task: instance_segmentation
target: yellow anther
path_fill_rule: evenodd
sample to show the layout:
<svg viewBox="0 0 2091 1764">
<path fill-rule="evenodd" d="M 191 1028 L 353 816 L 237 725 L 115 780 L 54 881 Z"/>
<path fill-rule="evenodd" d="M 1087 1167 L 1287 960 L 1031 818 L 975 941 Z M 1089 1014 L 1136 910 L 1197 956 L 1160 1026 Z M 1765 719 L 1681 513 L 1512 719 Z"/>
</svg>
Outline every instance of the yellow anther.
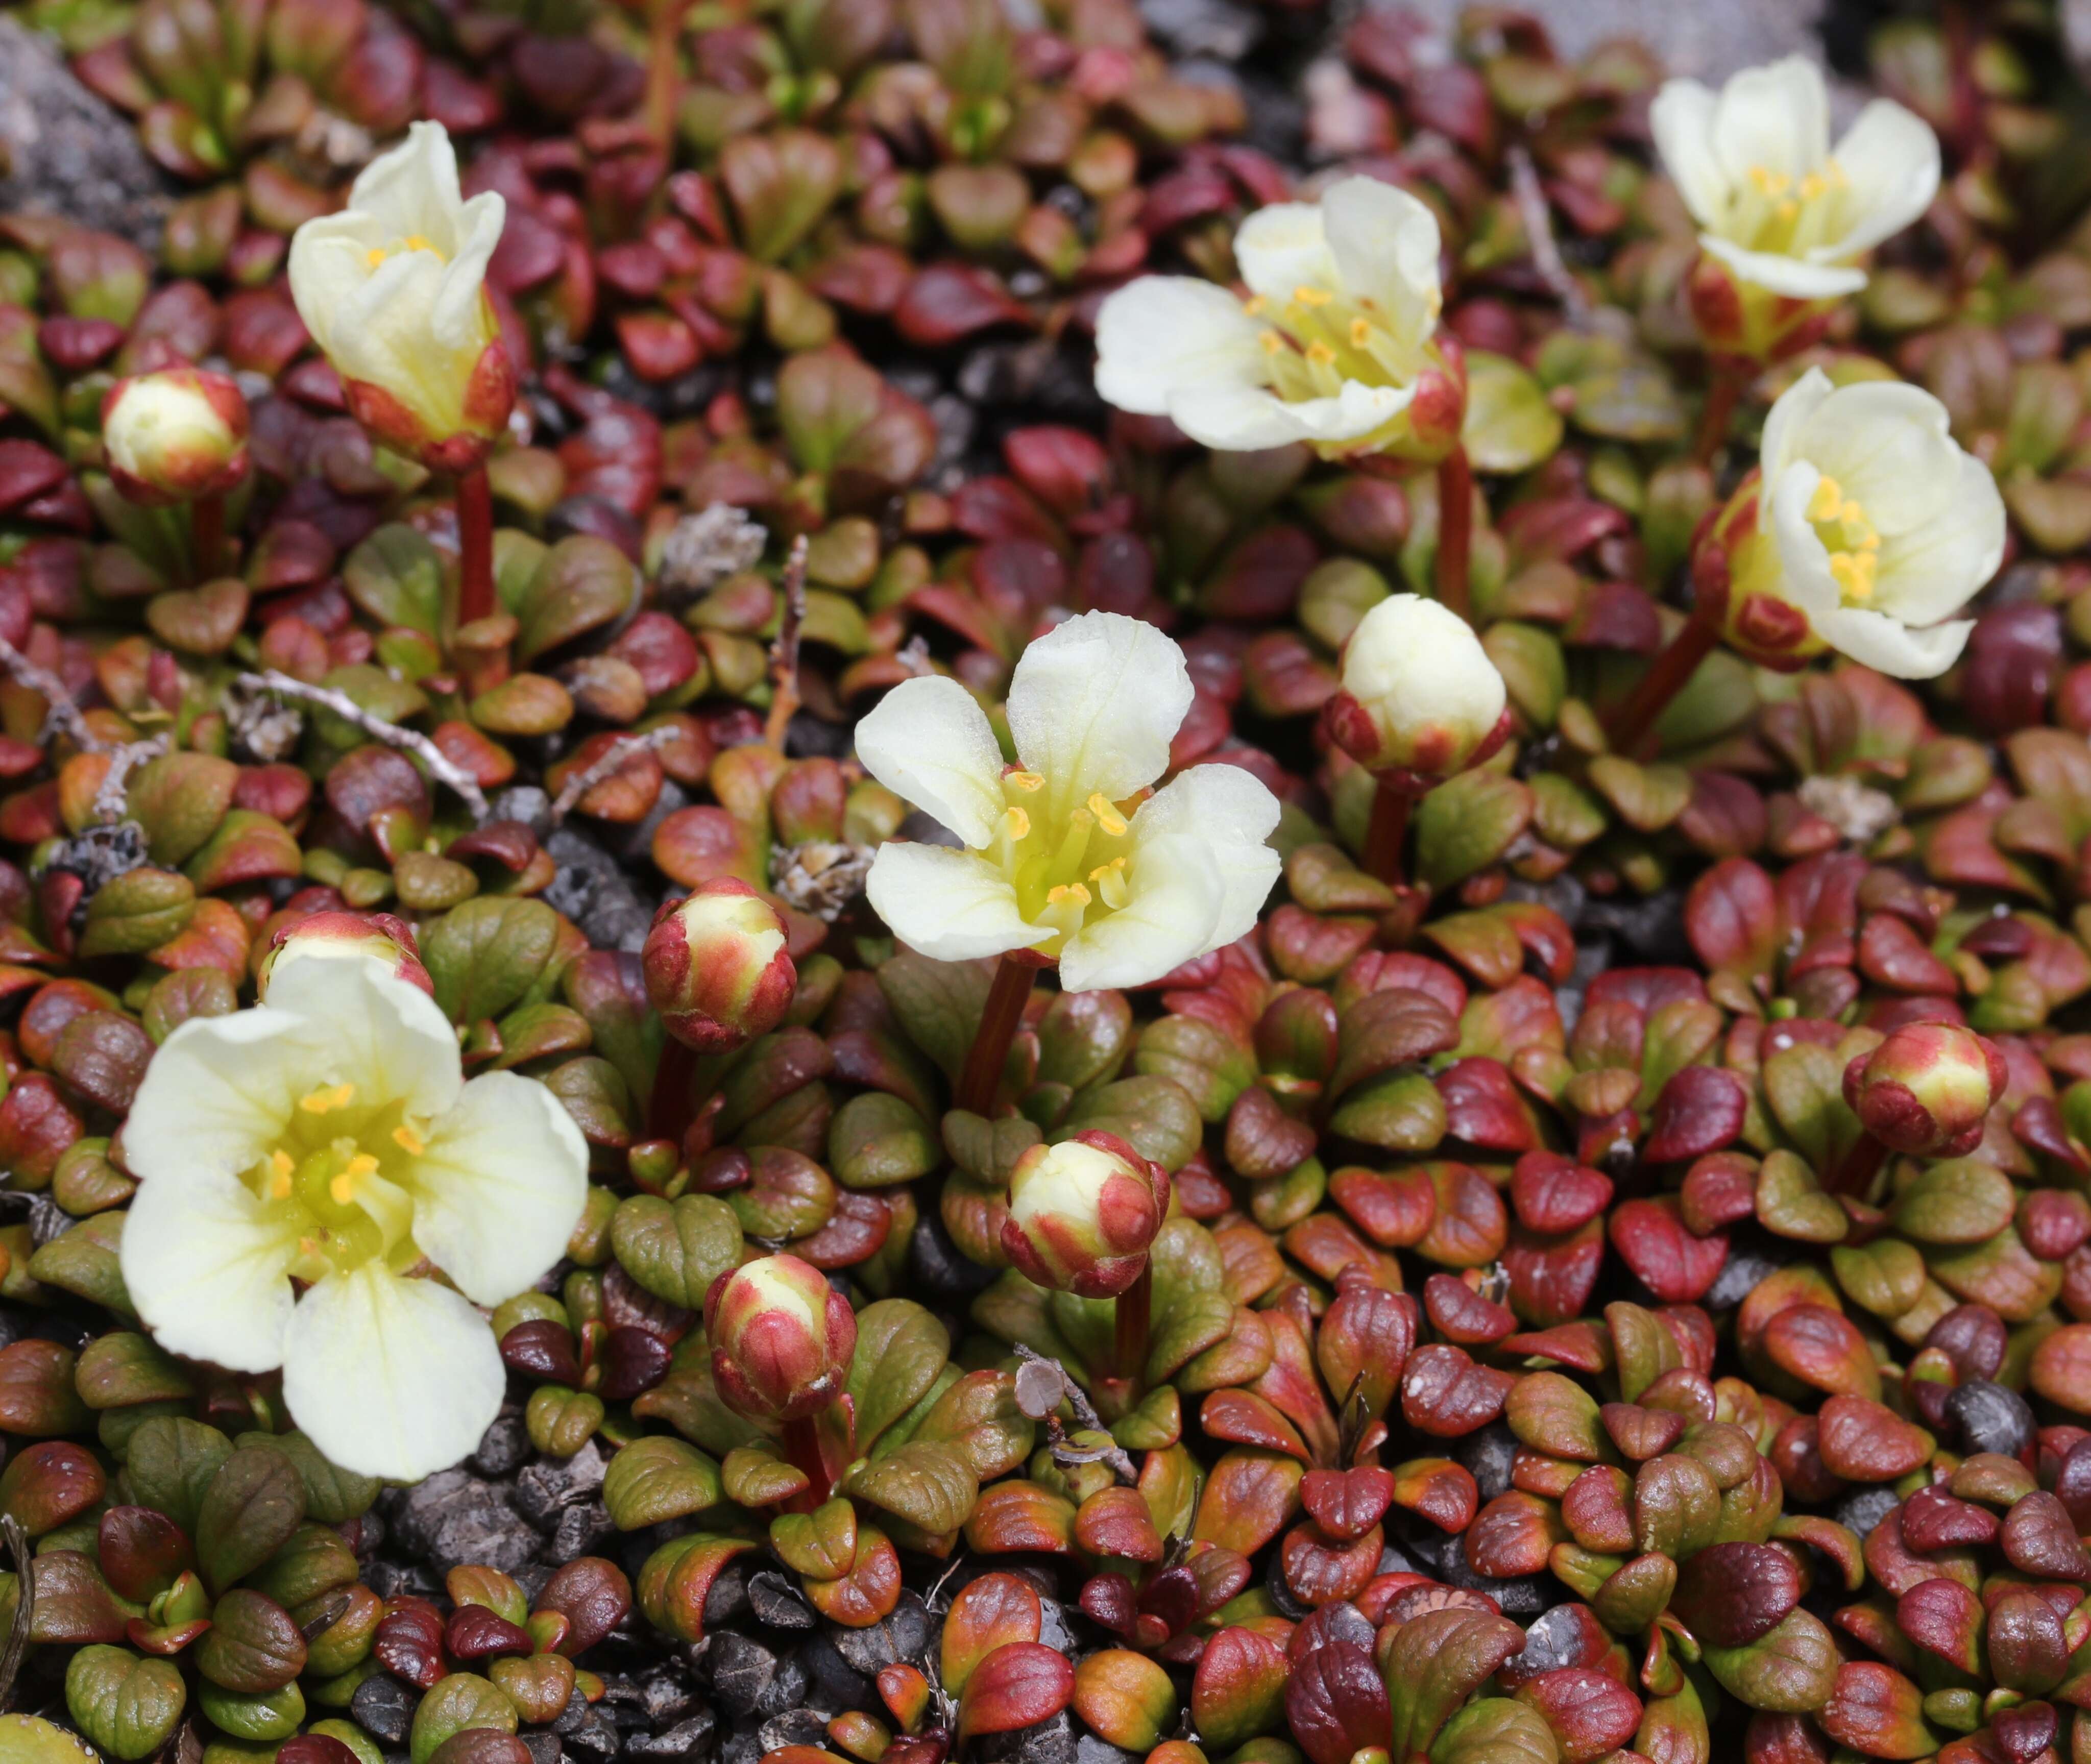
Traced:
<svg viewBox="0 0 2091 1764">
<path fill-rule="evenodd" d="M 1800 197 L 1804 201 L 1813 201 L 1825 193 L 1829 187 L 1828 181 L 1822 174 L 1811 172 L 1801 179 L 1799 188 Z"/>
<path fill-rule="evenodd" d="M 1284 347 L 1283 340 L 1275 330 L 1265 329 L 1259 333 L 1259 345 L 1267 355 L 1274 355 L 1282 352 Z"/>
<path fill-rule="evenodd" d="M 1012 805 L 1007 809 L 1003 819 L 1005 832 L 1012 841 L 1021 841 L 1028 836 L 1031 829 L 1030 817 L 1022 807 Z"/>
<path fill-rule="evenodd" d="M 1098 791 L 1092 794 L 1086 805 L 1089 812 L 1094 815 L 1100 829 L 1108 836 L 1115 837 L 1123 835 L 1127 831 L 1127 823 L 1111 802 Z"/>
<path fill-rule="evenodd" d="M 1080 883 L 1056 886 L 1048 890 L 1047 899 L 1049 905 L 1070 904 L 1084 908 L 1091 903 L 1092 897 L 1088 888 Z"/>
<path fill-rule="evenodd" d="M 386 261 L 387 254 L 382 247 L 373 247 L 366 252 L 366 266 L 374 269 L 381 265 Z"/>
<path fill-rule="evenodd" d="M 1350 341 L 1353 346 L 1362 349 L 1369 344 L 1371 334 L 1371 327 L 1368 321 L 1360 316 L 1352 319 L 1349 329 Z"/>
<path fill-rule="evenodd" d="M 1306 351 L 1307 359 L 1311 362 L 1324 365 L 1332 364 L 1335 359 L 1334 351 L 1325 342 L 1317 339 Z"/>
<path fill-rule="evenodd" d="M 1838 517 L 1845 502 L 1841 488 L 1834 480 L 1826 475 L 1821 478 L 1807 507 L 1806 515 L 1810 523 L 1826 522 Z"/>
<path fill-rule="evenodd" d="M 1262 295 L 1254 295 L 1244 303 L 1244 309 L 1249 316 L 1259 316 L 1267 309 L 1268 302 Z"/>
<path fill-rule="evenodd" d="M 1127 862 L 1125 855 L 1122 854 L 1110 860 L 1107 863 L 1099 866 L 1089 872 L 1088 880 L 1101 882 L 1114 872 L 1123 869 Z"/>
<path fill-rule="evenodd" d="M 351 1159 L 346 1168 L 330 1180 L 329 1194 L 337 1204 L 347 1206 L 355 1200 L 358 1188 L 363 1178 L 376 1172 L 377 1160 L 368 1153 L 358 1153 Z"/>
<path fill-rule="evenodd" d="M 1791 186 L 1792 180 L 1789 175 L 1771 170 L 1768 167 L 1760 165 L 1750 167 L 1748 174 L 1751 183 L 1760 191 L 1769 196 L 1778 196 Z"/>
<path fill-rule="evenodd" d="M 292 1190 L 292 1183 L 295 1166 L 294 1161 L 285 1151 L 279 1147 L 273 1151 L 270 1157 L 270 1172 L 268 1187 L 269 1199 L 280 1200 L 288 1198 Z"/>
<path fill-rule="evenodd" d="M 316 1115 L 323 1115 L 334 1109 L 347 1105 L 355 1097 L 356 1087 L 352 1083 L 344 1083 L 335 1086 L 319 1087 L 302 1099 L 299 1105 L 301 1110 Z"/>
<path fill-rule="evenodd" d="M 426 1151 L 426 1144 L 411 1128 L 403 1124 L 394 1129 L 391 1137 L 394 1143 L 410 1155 L 418 1157 Z"/>
<path fill-rule="evenodd" d="M 1839 510 L 1839 518 L 1847 526 L 1865 527 L 1870 531 L 1870 525 L 1864 506 L 1854 498 L 1847 497 L 1843 500 Z"/>
<path fill-rule="evenodd" d="M 1830 570 L 1846 598 L 1862 600 L 1869 599 L 1873 593 L 1877 559 L 1873 553 L 1856 553 L 1841 551 L 1830 556 Z"/>
<path fill-rule="evenodd" d="M 1006 785 L 1027 793 L 1035 792 L 1043 786 L 1045 781 L 1042 776 L 1037 772 L 1018 769 L 1005 773 L 1003 781 Z"/>
<path fill-rule="evenodd" d="M 1318 308 L 1330 303 L 1333 297 L 1327 291 L 1307 285 L 1300 285 L 1293 290 L 1293 299 L 1300 304 L 1309 308 Z"/>
<path fill-rule="evenodd" d="M 433 252 L 436 249 L 425 236 L 417 234 L 407 236 L 403 242 L 407 248 L 412 250 L 422 250 Z"/>
</svg>

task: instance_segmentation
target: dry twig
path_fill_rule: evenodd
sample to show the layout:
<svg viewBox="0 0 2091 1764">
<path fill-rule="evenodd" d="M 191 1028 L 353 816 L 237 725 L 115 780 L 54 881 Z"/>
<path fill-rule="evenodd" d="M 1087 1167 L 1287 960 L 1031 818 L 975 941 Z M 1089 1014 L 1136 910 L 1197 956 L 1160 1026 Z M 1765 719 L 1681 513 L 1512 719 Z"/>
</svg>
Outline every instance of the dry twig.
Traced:
<svg viewBox="0 0 2091 1764">
<path fill-rule="evenodd" d="M 25 1531 L 19 1521 L 11 1515 L 0 1519 L 0 1540 L 4 1542 L 15 1572 L 17 1598 L 11 1628 L 0 1652 L 0 1710 L 5 1710 L 25 1650 L 34 1617 L 36 1590 L 32 1555 Z"/>
<path fill-rule="evenodd" d="M 797 686 L 800 635 L 806 608 L 805 581 L 809 541 L 804 533 L 795 540 L 779 583 L 783 606 L 778 633 L 770 649 L 769 672 L 774 695 L 765 721 L 765 742 L 782 755 L 786 731 L 800 703 Z"/>
<path fill-rule="evenodd" d="M 1115 1443 L 1084 1391 L 1056 1358 L 1042 1355 L 1020 1343 L 1013 1350 L 1024 1363 L 1050 1368 L 1061 1379 L 1061 1395 L 1073 1409 L 1079 1427 L 1101 1435 L 1108 1443 L 1102 1447 L 1078 1447 L 1067 1442 L 1052 1406 L 1043 1415 L 1055 1461 L 1063 1465 L 1104 1461 L 1123 1483 L 1136 1486 L 1139 1475 L 1128 1454 Z"/>
<path fill-rule="evenodd" d="M 576 770 L 567 778 L 547 812 L 547 824 L 555 828 L 591 789 L 615 773 L 636 755 L 668 746 L 683 737 L 684 731 L 679 725 L 670 724 L 645 733 L 626 736 L 614 742 L 589 765 Z"/>
<path fill-rule="evenodd" d="M 1528 240 L 1533 263 L 1541 279 L 1562 306 L 1564 319 L 1575 329 L 1586 329 L 1591 318 L 1587 299 L 1562 257 L 1554 230 L 1550 206 L 1529 153 L 1522 145 L 1511 148 L 1507 157 L 1513 196 Z"/>
<path fill-rule="evenodd" d="M 411 753 L 420 759 L 432 778 L 450 787 L 463 801 L 475 821 L 484 821 L 489 812 L 485 798 L 474 779 L 446 756 L 428 736 L 403 728 L 362 708 L 340 691 L 310 685 L 273 669 L 260 673 L 244 672 L 236 677 L 237 684 L 250 690 L 270 692 L 313 703 L 338 716 L 381 742 Z"/>
<path fill-rule="evenodd" d="M 84 751 L 92 752 L 112 751 L 112 745 L 93 734 L 61 679 L 41 667 L 4 639 L 0 639 L 0 668 L 16 683 L 38 693 L 47 701 L 46 728 L 58 729 Z"/>
<path fill-rule="evenodd" d="M 140 766 L 166 753 L 173 742 L 171 731 L 166 731 L 149 739 L 129 743 L 114 751 L 110 764 L 93 802 L 93 813 L 97 820 L 106 824 L 121 821 L 127 813 L 127 785 L 130 772 Z"/>
</svg>

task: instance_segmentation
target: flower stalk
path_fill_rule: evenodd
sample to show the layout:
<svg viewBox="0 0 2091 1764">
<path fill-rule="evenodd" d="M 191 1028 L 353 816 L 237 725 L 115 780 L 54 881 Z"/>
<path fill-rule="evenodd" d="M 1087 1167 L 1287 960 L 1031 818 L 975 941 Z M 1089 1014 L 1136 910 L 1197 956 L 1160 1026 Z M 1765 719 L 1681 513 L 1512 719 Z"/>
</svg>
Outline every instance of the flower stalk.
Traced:
<svg viewBox="0 0 2091 1764">
<path fill-rule="evenodd" d="M 1700 465 L 1709 465 L 1722 445 L 1743 390 L 1749 376 L 1749 365 L 1740 359 L 1724 354 L 1710 358 L 1711 379 L 1691 457 Z"/>
<path fill-rule="evenodd" d="M 222 493 L 206 493 L 197 497 L 191 506 L 191 548 L 195 579 L 199 582 L 212 581 L 222 574 L 225 548 L 226 512 Z"/>
<path fill-rule="evenodd" d="M 1382 774 L 1377 780 L 1363 854 L 1364 866 L 1372 876 L 1397 888 L 1404 884 L 1403 846 L 1409 820 L 1419 794 L 1393 774 Z"/>
<path fill-rule="evenodd" d="M 1437 597 L 1448 609 L 1470 621 L 1472 617 L 1470 584 L 1473 482 L 1470 461 L 1464 445 L 1455 442 L 1436 467 L 1440 526 L 1436 566 Z"/>
<path fill-rule="evenodd" d="M 1011 951 L 1001 957 L 957 1088 L 954 1106 L 975 1114 L 991 1116 L 998 1086 L 1039 964 L 1025 952 Z"/>
<path fill-rule="evenodd" d="M 1719 637 L 1718 624 L 1698 604 L 1628 696 L 1606 712 L 1602 721 L 1610 751 L 1628 758 L 1638 757 L 1655 722 L 1715 647 Z"/>
<path fill-rule="evenodd" d="M 496 609 L 493 570 L 493 509 L 489 480 L 483 464 L 476 464 L 459 475 L 456 491 L 460 549 L 460 567 L 458 622 L 460 626 L 492 615 Z"/>
<path fill-rule="evenodd" d="M 1153 1281 L 1151 1261 L 1145 1261 L 1132 1284 L 1114 1300 L 1114 1373 L 1127 1387 L 1126 1395 L 1128 1406 L 1140 1396 L 1149 1341 Z"/>
<path fill-rule="evenodd" d="M 672 163 L 679 85 L 679 52 L 685 0 L 654 0 L 649 22 L 649 61 L 643 112 L 646 130 L 666 159 Z"/>
</svg>

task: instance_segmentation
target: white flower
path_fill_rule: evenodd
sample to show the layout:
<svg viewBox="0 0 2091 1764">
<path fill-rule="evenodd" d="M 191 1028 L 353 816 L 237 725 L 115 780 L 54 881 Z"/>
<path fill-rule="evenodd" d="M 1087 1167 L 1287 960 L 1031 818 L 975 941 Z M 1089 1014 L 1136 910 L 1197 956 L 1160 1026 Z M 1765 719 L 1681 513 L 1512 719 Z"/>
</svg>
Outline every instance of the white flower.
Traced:
<svg viewBox="0 0 2091 1764">
<path fill-rule="evenodd" d="M 1832 299 L 1860 290 L 1867 278 L 1854 260 L 1921 216 L 1939 187 L 1941 153 L 1933 130 L 1907 109 L 1884 98 L 1869 102 L 1832 152 L 1829 140 L 1829 101 L 1822 75 L 1813 62 L 1798 55 L 1735 75 L 1718 95 L 1695 80 L 1670 80 L 1651 105 L 1650 123 L 1661 157 L 1701 230 L 1701 247 L 1744 283 L 1801 301 Z"/>
<path fill-rule="evenodd" d="M 1820 369 L 1810 369 L 1773 405 L 1764 430 L 1754 542 L 1735 583 L 1740 595 L 1768 594 L 1799 610 L 1814 639 L 1882 673 L 1903 678 L 1933 678 L 1953 665 L 1973 623 L 1951 618 L 1997 572 L 2007 539 L 2005 508 L 1990 469 L 1952 441 L 1947 409 L 1928 393 L 1901 383 L 1865 382 L 1835 389 Z"/>
<path fill-rule="evenodd" d="M 1279 869 L 1278 855 L 1264 843 L 1279 818 L 1277 799 L 1246 770 L 1222 763 L 1193 767 L 1134 807 L 1132 801 L 1166 768 L 1171 742 L 1194 696 L 1181 650 L 1155 627 L 1119 614 L 1091 612 L 1070 619 L 1028 648 L 1015 667 L 1007 712 L 1021 766 L 1007 767 L 981 708 L 956 681 L 932 676 L 901 682 L 858 726 L 857 754 L 874 777 L 951 828 L 968 849 L 890 841 L 881 848 L 866 883 L 871 902 L 897 936 L 933 958 L 958 961 L 1030 949 L 1058 959 L 1062 985 L 1070 992 L 1142 984 L 1248 933 Z"/>
<path fill-rule="evenodd" d="M 124 1225 L 120 1263 L 129 1295 L 155 1339 L 170 1352 L 250 1374 L 281 1369 L 290 1413 L 329 1460 L 357 1473 L 403 1480 L 424 1477 L 469 1454 L 498 1412 L 506 1383 L 497 1345 L 474 1304 L 493 1306 L 534 1284 L 563 1252 L 586 1198 L 587 1148 L 562 1104 L 537 1082 L 498 1072 L 463 1081 L 456 1035 L 433 1000 L 373 961 L 308 960 L 277 967 L 266 1005 L 180 1026 L 155 1054 L 123 1130 L 127 1162 L 141 1181 Z M 438 1267 L 458 1289 L 408 1272 Z"/>
<path fill-rule="evenodd" d="M 1434 780 L 1467 767 L 1498 729 L 1507 701 L 1506 683 L 1468 622 L 1437 601 L 1405 592 L 1387 597 L 1370 609 L 1354 630 L 1343 652 L 1342 686 L 1324 710 L 1330 732 L 1352 757 L 1374 772 L 1398 768 Z"/>
<path fill-rule="evenodd" d="M 1334 454 L 1409 438 L 1444 451 L 1457 437 L 1464 393 L 1431 343 L 1441 308 L 1438 224 L 1427 205 L 1395 187 L 1360 175 L 1337 183 L 1318 205 L 1280 203 L 1250 214 L 1234 241 L 1238 268 L 1253 298 L 1244 303 L 1216 285 L 1192 278 L 1145 277 L 1112 294 L 1098 312 L 1097 389 L 1107 402 L 1135 414 L 1169 417 L 1189 437 L 1215 450 L 1253 450 L 1305 441 Z"/>
<path fill-rule="evenodd" d="M 459 470 L 477 462 L 503 430 L 513 399 L 515 379 L 483 286 L 487 265 L 502 233 L 506 203 L 495 191 L 461 200 L 455 155 L 440 123 L 414 123 L 404 143 L 373 161 L 357 177 L 344 211 L 304 222 L 293 237 L 288 265 L 292 295 L 302 320 L 342 379 L 353 414 L 383 441 L 439 469 Z"/>
</svg>

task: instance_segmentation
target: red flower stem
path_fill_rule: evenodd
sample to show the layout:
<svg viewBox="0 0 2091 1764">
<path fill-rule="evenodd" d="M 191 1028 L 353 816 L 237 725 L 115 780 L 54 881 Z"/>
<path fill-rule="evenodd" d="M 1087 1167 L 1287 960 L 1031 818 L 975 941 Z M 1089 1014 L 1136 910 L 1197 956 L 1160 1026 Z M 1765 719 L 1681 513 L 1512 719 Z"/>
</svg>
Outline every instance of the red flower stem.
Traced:
<svg viewBox="0 0 2091 1764">
<path fill-rule="evenodd" d="M 1632 692 L 1602 718 L 1610 750 L 1629 759 L 1636 756 L 1661 713 L 1688 682 L 1719 639 L 1714 622 L 1697 609 L 1679 632 L 1658 656 Z"/>
<path fill-rule="evenodd" d="M 225 506 L 222 494 L 209 494 L 196 498 L 190 506 L 192 566 L 196 582 L 214 581 L 222 571 L 225 531 Z"/>
<path fill-rule="evenodd" d="M 990 1115 L 1010 1048 L 1031 992 L 1035 965 L 1014 952 L 1001 957 L 955 1096 L 955 1108 L 984 1116 Z"/>
<path fill-rule="evenodd" d="M 1888 1148 L 1870 1133 L 1865 1133 L 1830 1175 L 1824 1186 L 1829 1194 L 1862 1196 L 1888 1155 Z"/>
<path fill-rule="evenodd" d="M 817 1418 L 808 1415 L 783 1422 L 783 1443 L 786 1460 L 808 1477 L 811 1487 L 793 1499 L 792 1505 L 809 1512 L 827 1500 L 831 1486 L 821 1448 Z"/>
<path fill-rule="evenodd" d="M 1149 1339 L 1153 1281 L 1151 1262 L 1144 1263 L 1133 1284 L 1115 1299 L 1114 1336 L 1114 1369 L 1117 1376 L 1128 1383 L 1131 1396 L 1136 1397 L 1143 1382 Z"/>
<path fill-rule="evenodd" d="M 495 609 L 493 571 L 493 515 L 490 486 L 484 466 L 477 466 L 461 475 L 457 481 L 456 498 L 460 544 L 460 587 L 457 622 L 460 626 L 492 615 Z"/>
<path fill-rule="evenodd" d="M 645 129 L 672 165 L 679 85 L 679 49 L 684 0 L 655 0 L 652 13 L 644 110 Z"/>
<path fill-rule="evenodd" d="M 672 1036 L 666 1037 L 658 1060 L 647 1112 L 647 1138 L 672 1142 L 679 1148 L 694 1116 L 694 1093 L 697 1057 L 696 1052 Z"/>
<path fill-rule="evenodd" d="M 1472 536 L 1472 474 L 1464 445 L 1456 444 L 1436 468 L 1439 509 L 1439 531 L 1436 566 L 1437 596 L 1446 607 L 1471 622 L 1470 564 Z"/>
<path fill-rule="evenodd" d="M 1704 466 L 1710 463 L 1723 441 L 1737 403 L 1748 377 L 1747 366 L 1735 357 L 1722 355 L 1714 358 L 1713 374 L 1692 455 L 1696 463 Z"/>
<path fill-rule="evenodd" d="M 1405 882 L 1403 850 L 1405 836 L 1416 794 L 1384 776 L 1377 780 L 1363 855 L 1365 871 L 1377 880 L 1398 888 Z"/>
</svg>

